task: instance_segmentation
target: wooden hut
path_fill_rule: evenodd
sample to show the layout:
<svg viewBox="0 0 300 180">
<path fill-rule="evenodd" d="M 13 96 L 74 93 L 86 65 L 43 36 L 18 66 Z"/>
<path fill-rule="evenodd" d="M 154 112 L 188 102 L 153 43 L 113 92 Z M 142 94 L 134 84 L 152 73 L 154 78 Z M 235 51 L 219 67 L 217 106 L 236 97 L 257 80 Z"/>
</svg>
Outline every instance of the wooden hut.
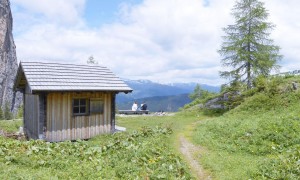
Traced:
<svg viewBox="0 0 300 180">
<path fill-rule="evenodd" d="M 112 73 L 109 69 L 95 65 L 80 65 L 37 62 L 21 62 L 18 69 L 14 89 L 23 92 L 24 114 L 24 130 L 28 138 L 37 139 L 41 139 L 52 142 L 82 139 L 88 139 L 94 136 L 105 133 L 111 133 L 115 131 L 115 97 L 117 93 L 122 92 L 127 93 L 133 91 L 122 80 Z"/>
</svg>

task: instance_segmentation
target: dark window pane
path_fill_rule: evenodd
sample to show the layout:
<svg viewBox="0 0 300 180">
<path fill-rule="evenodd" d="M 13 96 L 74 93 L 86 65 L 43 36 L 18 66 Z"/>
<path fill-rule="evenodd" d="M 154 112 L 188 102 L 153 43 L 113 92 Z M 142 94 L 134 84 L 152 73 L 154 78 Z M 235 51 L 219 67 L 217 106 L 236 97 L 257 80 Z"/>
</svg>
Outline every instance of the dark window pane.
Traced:
<svg viewBox="0 0 300 180">
<path fill-rule="evenodd" d="M 88 106 L 87 102 L 88 104 L 88 100 L 83 98 L 79 98 L 77 99 L 73 99 L 73 114 L 76 115 L 86 115 L 89 111 Z"/>
<path fill-rule="evenodd" d="M 86 113 L 86 107 L 81 107 L 80 109 L 80 113 Z"/>
<path fill-rule="evenodd" d="M 86 104 L 86 99 L 80 99 L 80 104 L 81 106 L 85 106 Z"/>
<path fill-rule="evenodd" d="M 79 106 L 79 99 L 74 99 L 74 106 Z"/>
<path fill-rule="evenodd" d="M 79 113 L 79 107 L 73 107 L 73 111 L 74 115 L 75 113 Z"/>
</svg>

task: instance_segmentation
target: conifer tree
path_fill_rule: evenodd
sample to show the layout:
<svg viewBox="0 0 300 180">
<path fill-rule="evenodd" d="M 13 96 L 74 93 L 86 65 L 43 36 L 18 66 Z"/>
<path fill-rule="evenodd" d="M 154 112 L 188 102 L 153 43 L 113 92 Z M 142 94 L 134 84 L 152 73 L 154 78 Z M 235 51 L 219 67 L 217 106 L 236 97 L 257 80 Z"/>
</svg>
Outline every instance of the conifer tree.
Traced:
<svg viewBox="0 0 300 180">
<path fill-rule="evenodd" d="M 279 53 L 280 47 L 273 45 L 273 40 L 269 38 L 271 29 L 272 31 L 275 26 L 271 23 L 267 22 L 268 13 L 264 6 L 264 3 L 257 0 L 237 0 L 231 12 L 235 19 L 235 24 L 229 25 L 223 29 L 226 35 L 223 38 L 223 42 L 219 52 L 222 57 L 222 65 L 229 68 L 231 70 L 220 72 L 221 77 L 228 78 L 234 81 L 246 82 L 248 90 L 252 87 L 252 83 L 255 77 L 259 75 L 268 76 L 273 69 L 278 69 L 279 67 L 277 64 L 282 57 Z"/>
<path fill-rule="evenodd" d="M 208 97 L 210 93 L 206 90 L 202 89 L 200 85 L 198 84 L 197 84 L 194 90 L 190 95 L 189 93 L 189 98 L 192 100 L 200 99 L 204 99 Z"/>
</svg>

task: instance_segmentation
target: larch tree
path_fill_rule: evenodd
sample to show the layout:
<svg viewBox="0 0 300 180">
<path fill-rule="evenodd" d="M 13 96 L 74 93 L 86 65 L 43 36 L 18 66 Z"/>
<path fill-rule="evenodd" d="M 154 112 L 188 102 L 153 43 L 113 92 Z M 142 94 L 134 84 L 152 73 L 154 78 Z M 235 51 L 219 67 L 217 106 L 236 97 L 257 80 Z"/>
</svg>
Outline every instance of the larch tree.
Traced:
<svg viewBox="0 0 300 180">
<path fill-rule="evenodd" d="M 197 84 L 194 90 L 189 96 L 190 99 L 193 100 L 194 100 L 201 97 L 202 93 L 201 90 L 202 90 L 199 84 Z"/>
<path fill-rule="evenodd" d="M 208 97 L 211 93 L 209 91 L 202 89 L 200 85 L 198 84 L 197 84 L 194 90 L 190 95 L 189 93 L 189 98 L 194 101 L 194 100 L 199 99 L 204 99 Z"/>
<path fill-rule="evenodd" d="M 270 74 L 271 71 L 280 67 L 276 64 L 281 60 L 282 56 L 279 53 L 280 47 L 273 44 L 273 40 L 269 38 L 271 30 L 276 26 L 267 21 L 268 13 L 264 6 L 264 3 L 257 0 L 237 0 L 232 10 L 232 14 L 235 20 L 235 24 L 229 25 L 223 29 L 226 35 L 223 38 L 223 42 L 219 51 L 218 51 L 222 57 L 222 65 L 229 68 L 230 70 L 220 72 L 221 77 L 227 78 L 237 82 L 245 82 L 248 88 L 249 90 L 252 86 L 254 78 L 260 75 L 266 76 Z"/>
</svg>

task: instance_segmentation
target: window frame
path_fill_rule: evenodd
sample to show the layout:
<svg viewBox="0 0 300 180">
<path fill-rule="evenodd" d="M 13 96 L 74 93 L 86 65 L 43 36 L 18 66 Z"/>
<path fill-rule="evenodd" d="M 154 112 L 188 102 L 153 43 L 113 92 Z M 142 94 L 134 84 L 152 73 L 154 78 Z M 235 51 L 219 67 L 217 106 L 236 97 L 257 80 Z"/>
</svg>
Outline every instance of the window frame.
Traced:
<svg viewBox="0 0 300 180">
<path fill-rule="evenodd" d="M 90 114 L 103 114 L 104 112 L 104 100 L 101 98 L 91 98 L 89 104 L 90 105 L 89 108 L 90 106 L 89 110 Z M 100 103 L 100 108 L 100 110 L 94 110 L 94 105 L 99 105 L 99 104 L 91 104 L 94 103 Z"/>
<path fill-rule="evenodd" d="M 87 98 L 73 98 L 72 101 L 72 112 L 73 116 L 82 116 L 89 115 L 89 99 Z M 74 112 L 74 108 L 80 108 L 78 110 L 80 111 L 78 112 Z M 79 104 L 77 105 L 75 105 L 75 101 L 78 100 L 79 100 Z M 85 112 L 81 112 L 81 107 L 82 109 L 85 108 Z M 85 104 L 82 103 L 81 105 L 81 101 L 83 100 L 85 100 Z"/>
</svg>

